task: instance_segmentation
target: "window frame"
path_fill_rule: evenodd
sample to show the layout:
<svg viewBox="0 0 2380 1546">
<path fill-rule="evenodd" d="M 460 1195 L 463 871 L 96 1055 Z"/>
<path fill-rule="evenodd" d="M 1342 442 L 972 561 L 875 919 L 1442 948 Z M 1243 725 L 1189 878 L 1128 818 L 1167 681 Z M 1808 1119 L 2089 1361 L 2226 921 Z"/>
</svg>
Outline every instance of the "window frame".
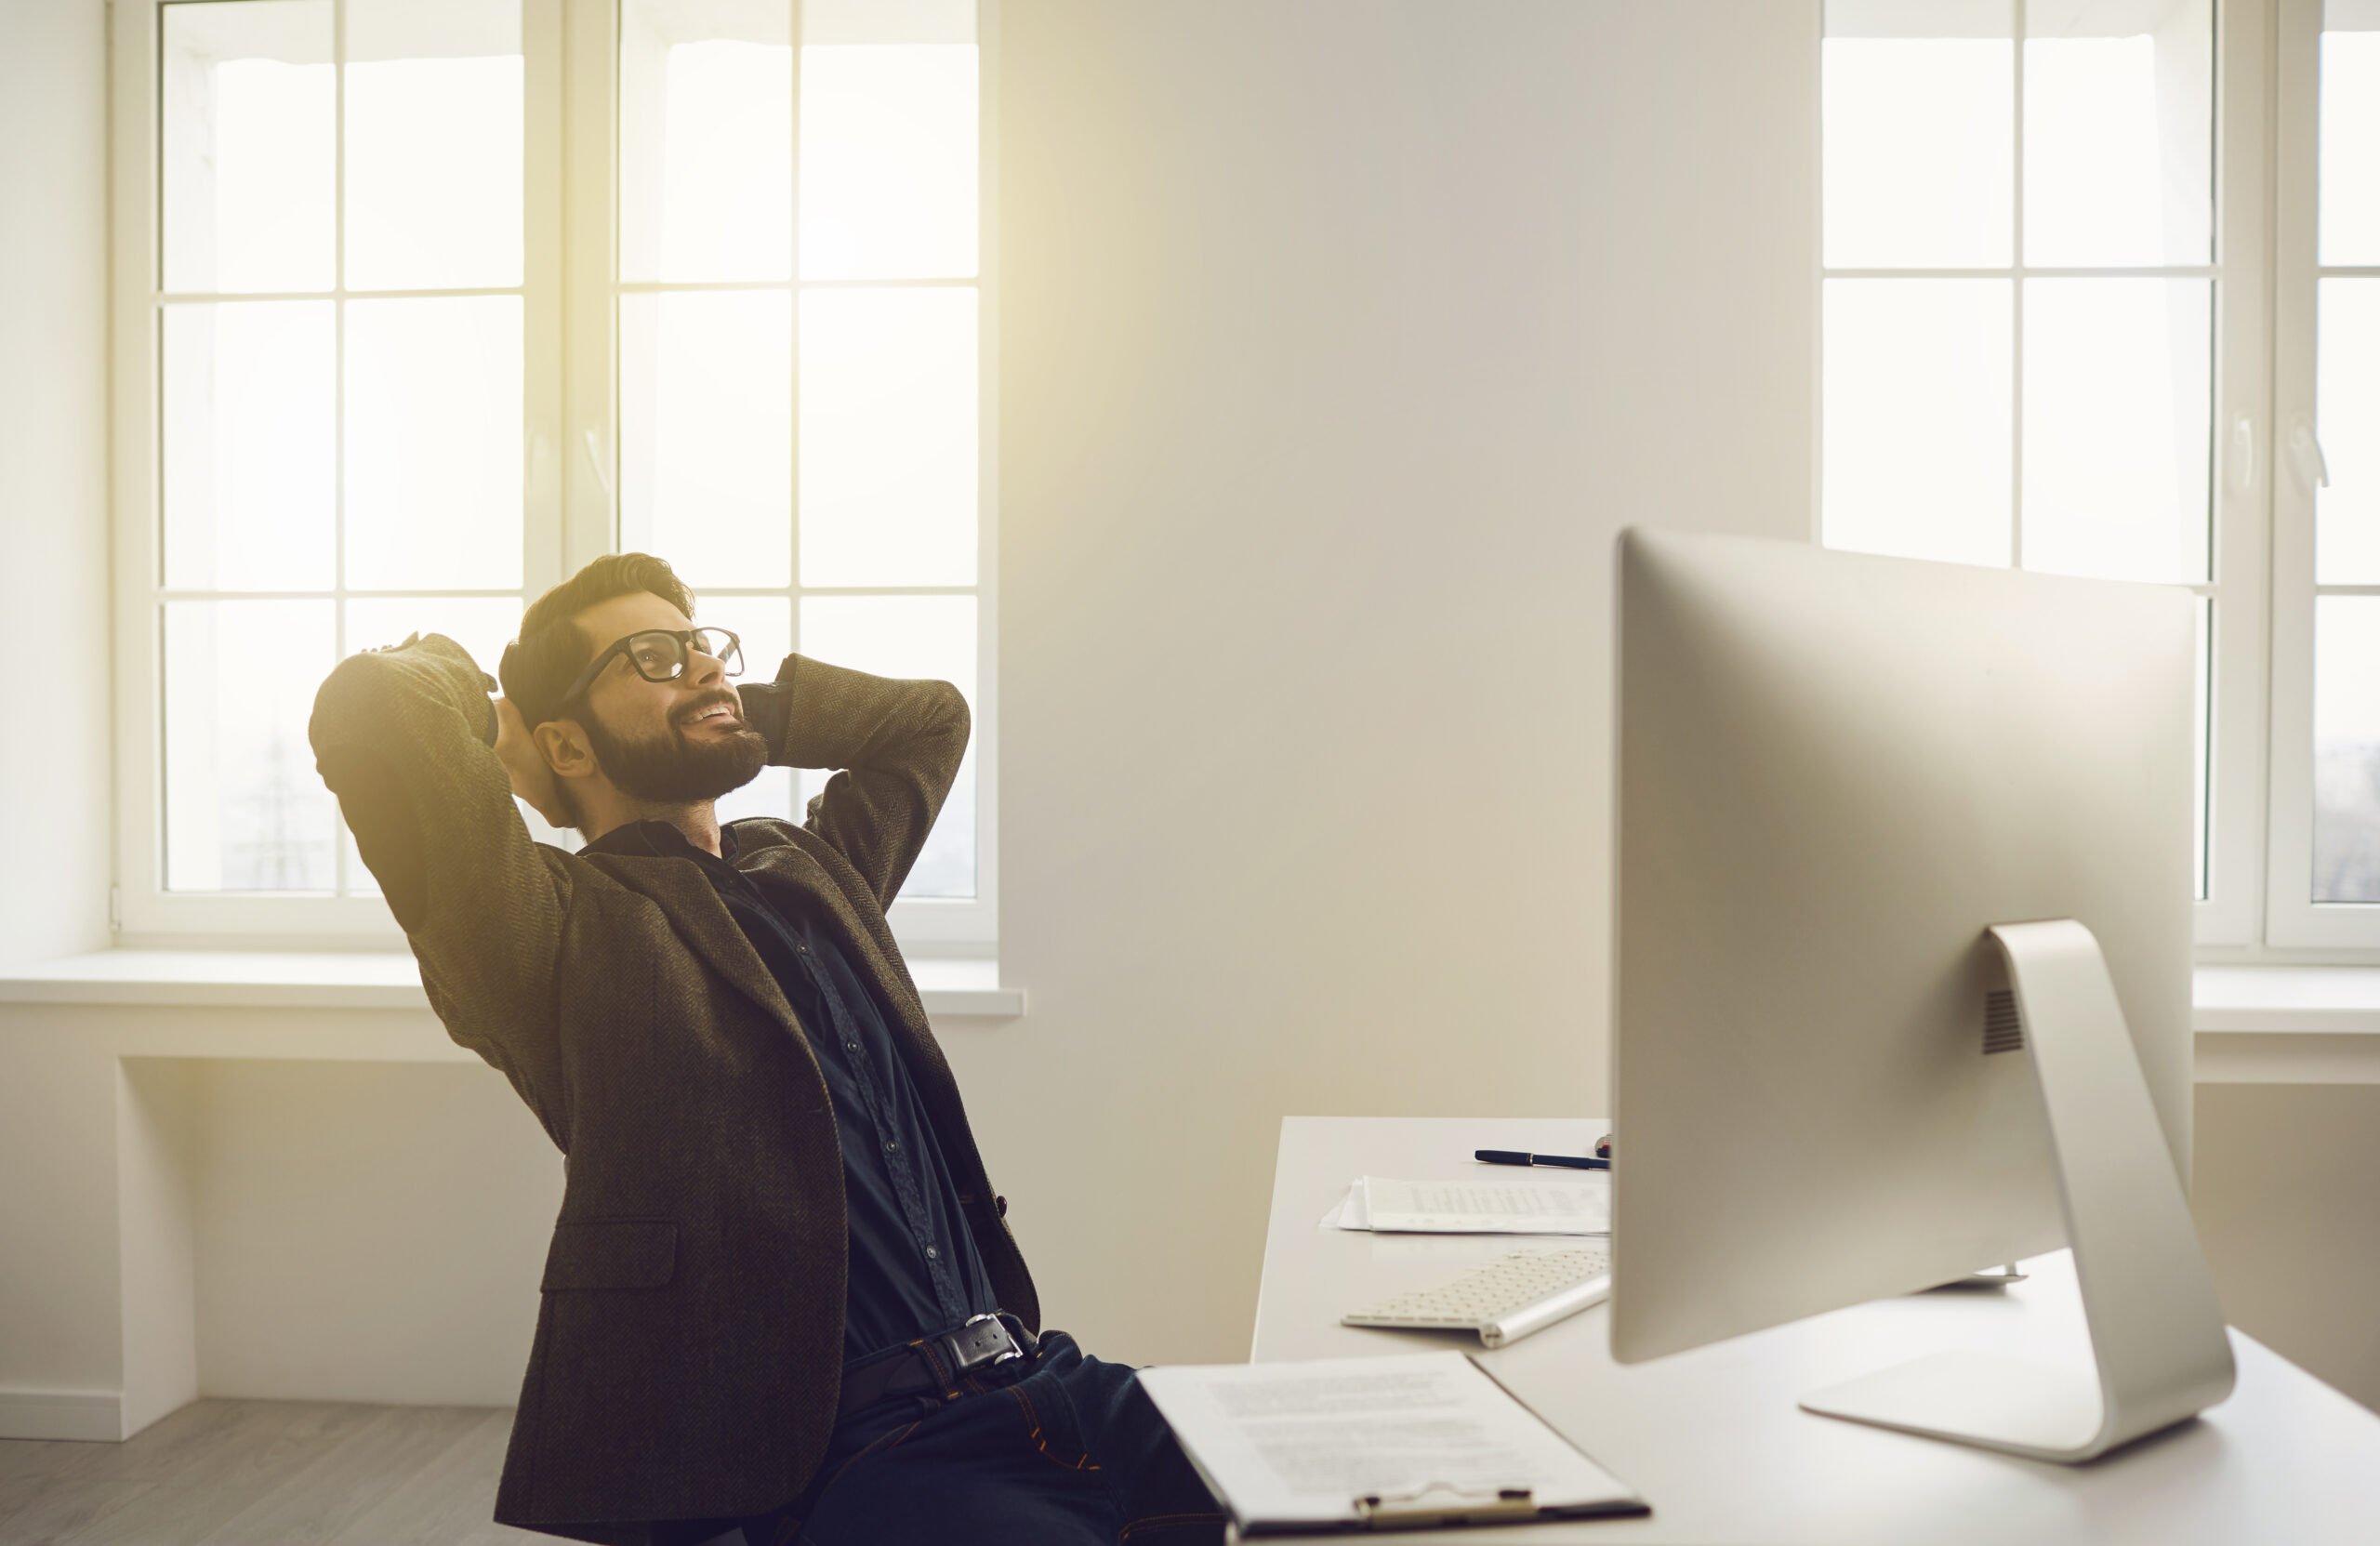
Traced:
<svg viewBox="0 0 2380 1546">
<path fill-rule="evenodd" d="M 401 947 L 404 937 L 377 894 L 168 892 L 165 884 L 163 601 L 162 535 L 161 318 L 170 300 L 161 292 L 160 68 L 165 0 L 118 0 L 111 7 L 112 425 L 115 858 L 111 920 L 119 945 L 205 948 Z M 616 331 L 613 315 L 616 271 L 617 0 L 520 0 L 524 80 L 524 351 L 523 603 L 617 543 Z M 996 0 L 975 0 L 978 86 L 978 487 L 977 654 L 972 746 L 976 788 L 976 894 L 972 899 L 900 898 L 887 911 L 898 942 L 939 956 L 992 957 L 998 942 L 998 626 Z M 350 590 L 342 567 L 332 590 L 271 594 L 334 601 L 337 656 L 359 647 L 345 636 L 344 597 L 370 594 L 509 596 L 509 591 Z M 344 70 L 334 96 L 335 241 L 344 245 Z M 788 0 L 795 41 L 795 165 L 799 167 L 800 0 Z M 343 59 L 345 0 L 334 0 L 334 59 Z M 345 289 L 343 264 L 326 300 L 390 293 Z M 350 862 L 341 822 L 337 882 L 344 886 Z M 768 681 L 777 663 L 752 661 L 750 678 Z M 786 588 L 793 603 L 798 639 L 800 589 Z"/>
<path fill-rule="evenodd" d="M 2029 265 L 2023 249 L 2024 177 L 2025 0 L 2008 0 L 2012 31 L 2012 213 L 2016 237 L 2006 267 L 1884 270 L 1826 267 L 1823 210 L 1814 231 L 1815 317 L 1823 318 L 1826 284 L 1834 277 L 2006 278 L 2014 286 L 2013 435 L 2022 436 L 2022 285 L 2029 277 L 2207 276 L 2214 291 L 2208 580 L 2179 587 L 2215 601 L 2210 658 L 2205 897 L 2194 903 L 2194 938 L 2203 959 L 2241 959 L 2264 953 L 2268 840 L 2270 469 L 2268 423 L 2274 351 L 2268 245 L 2270 16 L 2268 0 L 2214 0 L 2214 247 L 2206 265 L 2072 268 Z M 1823 395 L 1815 403 L 1811 541 L 1823 544 Z M 2012 479 L 2012 566 L 2021 545 L 2022 478 Z M 1822 70 L 1825 23 L 1821 6 L 1813 67 Z M 1824 382 L 1821 345 L 1814 384 Z"/>
<path fill-rule="evenodd" d="M 2380 904 L 2317 904 L 2312 900 L 2313 850 L 2315 613 L 2319 589 L 2380 589 L 2376 588 L 2319 588 L 2315 562 L 2316 493 L 2289 450 L 2299 427 L 2312 434 L 2316 420 L 2317 284 L 2328 273 L 2380 278 L 2380 266 L 2320 266 L 2317 245 L 2320 0 L 2277 0 L 2274 36 L 2276 75 L 2272 413 L 2270 417 L 2273 602 L 2270 841 L 2265 943 L 2276 953 L 2367 961 L 2380 956 Z"/>
</svg>

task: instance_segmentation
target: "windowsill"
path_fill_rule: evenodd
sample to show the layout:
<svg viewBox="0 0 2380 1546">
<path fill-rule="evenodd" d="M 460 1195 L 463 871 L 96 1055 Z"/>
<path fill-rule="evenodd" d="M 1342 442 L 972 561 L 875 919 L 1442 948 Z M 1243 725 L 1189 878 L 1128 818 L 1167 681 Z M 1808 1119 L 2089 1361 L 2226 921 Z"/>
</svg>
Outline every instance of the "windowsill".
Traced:
<svg viewBox="0 0 2380 1546">
<path fill-rule="evenodd" d="M 0 1003 L 21 1003 L 192 1007 L 404 1010 L 429 1011 L 413 956 L 396 951 L 311 952 L 291 951 L 119 949 L 72 957 L 0 971 Z M 1000 984 L 997 960 L 906 956 L 905 959 L 932 1018 L 1016 1019 L 1025 1013 L 1024 989 Z"/>
<path fill-rule="evenodd" d="M 0 1003 L 174 1007 L 429 1011 L 412 956 L 388 951 L 331 952 L 123 949 L 72 957 L 0 972 Z M 2196 1080 L 2201 1083 L 2380 1083 L 2380 967 L 2300 966 L 2205 966 L 2195 971 Z M 930 1017 L 1010 1021 L 1025 1014 L 1025 990 L 1001 984 L 996 960 L 910 956 L 907 961 Z"/>
<path fill-rule="evenodd" d="M 2340 966 L 2200 966 L 2195 972 L 2193 1002 L 2198 1084 L 2281 1083 L 2380 1083 L 2380 968 Z"/>
</svg>

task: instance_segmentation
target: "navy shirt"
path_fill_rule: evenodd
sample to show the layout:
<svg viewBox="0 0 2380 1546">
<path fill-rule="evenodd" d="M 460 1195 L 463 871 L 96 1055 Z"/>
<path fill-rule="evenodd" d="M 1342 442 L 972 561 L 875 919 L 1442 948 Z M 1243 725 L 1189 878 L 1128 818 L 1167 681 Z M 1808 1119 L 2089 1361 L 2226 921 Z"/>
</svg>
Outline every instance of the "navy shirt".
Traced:
<svg viewBox="0 0 2380 1546">
<path fill-rule="evenodd" d="M 844 1166 L 849 1249 L 845 1352 L 847 1361 L 916 1340 L 999 1306 L 919 1098 L 888 1028 L 882 1006 L 822 918 L 764 892 L 733 863 L 738 851 L 733 825 L 721 827 L 721 857 L 696 848 L 669 822 L 647 820 L 617 827 L 580 852 L 678 856 L 698 864 L 782 989 L 814 1051 L 832 1099 Z"/>
</svg>

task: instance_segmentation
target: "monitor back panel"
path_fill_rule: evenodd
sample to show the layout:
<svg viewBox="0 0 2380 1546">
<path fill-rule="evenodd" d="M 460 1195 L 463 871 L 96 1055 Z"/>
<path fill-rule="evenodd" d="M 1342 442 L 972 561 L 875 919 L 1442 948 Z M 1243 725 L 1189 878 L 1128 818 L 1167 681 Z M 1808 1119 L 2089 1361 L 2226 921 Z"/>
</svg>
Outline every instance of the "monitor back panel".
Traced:
<svg viewBox="0 0 2380 1546">
<path fill-rule="evenodd" d="M 2180 590 L 1832 552 L 1797 544 L 1634 531 L 1620 539 L 1614 1056 L 1616 1111 L 1614 1350 L 1626 1362 L 1946 1279 L 2064 1243 L 2040 1103 L 1988 925 L 2075 917 L 2098 937 L 2176 1166 L 2187 1185 L 2189 1142 L 2195 601 Z"/>
</svg>

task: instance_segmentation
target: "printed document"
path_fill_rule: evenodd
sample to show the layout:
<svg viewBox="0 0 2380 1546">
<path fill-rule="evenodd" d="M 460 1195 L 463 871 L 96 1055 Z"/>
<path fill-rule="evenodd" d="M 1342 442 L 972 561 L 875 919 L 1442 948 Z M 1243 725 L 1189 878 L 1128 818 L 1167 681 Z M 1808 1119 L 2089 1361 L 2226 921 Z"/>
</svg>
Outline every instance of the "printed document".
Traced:
<svg viewBox="0 0 2380 1546">
<path fill-rule="evenodd" d="M 1342 1227 L 1368 1228 L 1377 1232 L 1472 1233 L 1541 1235 L 1609 1235 L 1611 1223 L 1609 1174 L 1600 1171 L 1576 1182 L 1408 1182 L 1368 1176 L 1360 1183 L 1361 1204 L 1351 1203 L 1347 1210 L 1366 1222 L 1351 1225 L 1342 1215 Z"/>
<path fill-rule="evenodd" d="M 1633 1492 L 1547 1425 L 1461 1353 L 1445 1352 L 1377 1357 L 1144 1369 L 1138 1378 L 1193 1460 L 1246 1533 L 1395 1521 L 1399 1513 L 1488 1508 L 1526 1488 L 1526 1517 L 1649 1513 Z"/>
</svg>

